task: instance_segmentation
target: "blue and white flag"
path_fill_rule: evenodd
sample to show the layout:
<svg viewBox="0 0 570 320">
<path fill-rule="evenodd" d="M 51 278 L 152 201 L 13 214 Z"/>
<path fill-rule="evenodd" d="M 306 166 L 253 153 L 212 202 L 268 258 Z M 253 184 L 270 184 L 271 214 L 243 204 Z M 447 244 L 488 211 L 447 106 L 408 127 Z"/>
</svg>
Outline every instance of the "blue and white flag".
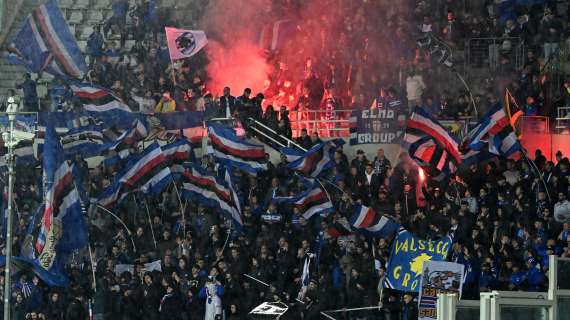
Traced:
<svg viewBox="0 0 570 320">
<path fill-rule="evenodd" d="M 400 226 L 396 222 L 389 218 L 382 215 L 378 214 L 372 209 L 368 207 L 360 205 L 356 205 L 353 210 L 353 214 L 350 220 L 350 225 L 358 231 L 373 237 L 388 237 L 394 235 Z"/>
<path fill-rule="evenodd" d="M 214 152 L 214 156 L 218 161 L 227 166 L 233 166 L 245 171 L 252 173 L 256 173 L 262 170 L 267 170 L 267 161 L 263 145 L 259 145 L 251 143 L 242 138 L 238 137 L 232 129 L 219 124 L 211 124 L 209 127 L 209 135 Z"/>
<path fill-rule="evenodd" d="M 338 139 L 320 143 L 314 146 L 300 157 L 298 155 L 298 151 L 293 151 L 289 148 L 282 148 L 281 151 L 288 159 L 292 158 L 296 160 L 288 164 L 288 168 L 295 170 L 306 176 L 309 176 L 315 178 L 319 176 L 329 169 L 335 166 L 334 154 L 338 148 L 344 144 L 343 140 Z"/>
<path fill-rule="evenodd" d="M 182 193 L 183 197 L 195 200 L 208 207 L 220 210 L 227 218 L 231 219 L 234 227 L 240 232 L 243 228 L 243 224 L 238 205 L 236 205 L 235 194 L 233 187 L 229 187 L 226 182 L 216 177 L 212 174 L 193 164 L 183 175 L 184 180 Z"/>
<path fill-rule="evenodd" d="M 166 159 L 158 143 L 153 143 L 140 154 L 134 154 L 125 159 L 125 165 L 123 171 L 118 173 L 111 185 L 107 187 L 99 197 L 98 201 L 99 205 L 109 209 L 121 202 L 126 196 L 132 192 L 139 191 L 150 194 L 158 194 L 173 181 L 169 170 Z"/>
<path fill-rule="evenodd" d="M 126 112 L 130 114 L 131 110 L 128 105 L 123 102 L 117 95 L 110 90 L 97 85 L 95 85 L 88 83 L 74 83 L 70 85 L 74 98 L 78 100 L 83 107 L 84 110 L 88 112 L 98 113 L 112 111 L 116 113 L 119 112 Z"/>
<path fill-rule="evenodd" d="M 333 205 L 325 190 L 320 185 L 317 181 L 312 181 L 308 187 L 306 184 L 307 189 L 298 193 L 297 195 L 284 197 L 279 197 L 273 196 L 272 201 L 279 203 L 284 203 L 291 204 L 298 209 L 300 214 L 307 220 L 318 214 L 322 216 L 325 216 L 334 211 Z M 310 181 L 308 178 L 306 181 Z"/>
<path fill-rule="evenodd" d="M 43 168 L 46 188 L 44 212 L 41 223 L 41 229 L 35 245 L 36 251 L 37 263 L 47 271 L 60 267 L 58 262 L 74 251 L 82 248 L 88 244 L 87 225 L 81 209 L 79 193 L 75 185 L 73 174 L 73 167 L 69 165 L 65 159 L 62 146 L 52 124 L 47 126 L 45 141 L 45 151 L 43 157 Z"/>
<path fill-rule="evenodd" d="M 12 57 L 18 60 L 27 67 L 29 71 L 37 73 L 42 72 L 46 72 L 58 76 L 62 76 L 68 78 L 81 78 L 87 73 L 87 66 L 83 55 L 78 46 L 75 38 L 71 33 L 63 15 L 59 9 L 55 0 L 50 0 L 37 8 L 27 17 L 21 29 L 16 36 L 10 46 Z"/>
<path fill-rule="evenodd" d="M 67 157 L 72 157 L 77 154 L 81 154 L 82 158 L 87 158 L 99 155 L 109 142 L 107 140 L 104 135 L 100 126 L 93 125 L 79 128 L 74 128 L 70 130 L 65 134 L 61 136 L 61 140 L 64 151 Z"/>
</svg>

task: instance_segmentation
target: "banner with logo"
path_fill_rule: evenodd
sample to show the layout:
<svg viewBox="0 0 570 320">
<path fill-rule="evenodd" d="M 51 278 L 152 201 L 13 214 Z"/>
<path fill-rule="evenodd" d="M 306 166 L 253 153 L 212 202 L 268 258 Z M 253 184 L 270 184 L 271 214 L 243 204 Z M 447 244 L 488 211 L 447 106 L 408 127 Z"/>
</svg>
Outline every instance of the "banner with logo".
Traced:
<svg viewBox="0 0 570 320">
<path fill-rule="evenodd" d="M 415 236 L 409 231 L 402 229 L 398 234 L 392 245 L 391 254 L 387 270 L 388 272 L 385 283 L 385 287 L 406 292 L 416 292 L 420 290 L 421 274 L 422 276 L 424 263 L 428 261 L 444 261 L 450 251 L 452 242 L 451 238 L 446 236 L 438 240 L 425 240 Z"/>
<path fill-rule="evenodd" d="M 166 36 L 171 60 L 177 60 L 190 57 L 199 52 L 208 42 L 204 31 L 200 30 L 187 30 L 168 27 L 165 27 Z"/>
<path fill-rule="evenodd" d="M 393 108 L 374 108 L 372 109 L 357 110 L 353 111 L 349 121 L 350 131 L 350 145 L 369 144 L 375 144 L 379 143 L 386 144 L 398 144 L 400 139 L 404 134 L 406 119 L 406 113 L 399 109 Z"/>
<path fill-rule="evenodd" d="M 437 320 L 437 304 L 438 294 L 447 293 L 455 293 L 461 296 L 462 288 L 462 282 L 464 275 L 464 266 L 456 263 L 440 261 L 429 261 L 424 263 L 422 275 L 421 286 L 419 293 L 418 305 L 419 315 L 418 320 Z"/>
</svg>

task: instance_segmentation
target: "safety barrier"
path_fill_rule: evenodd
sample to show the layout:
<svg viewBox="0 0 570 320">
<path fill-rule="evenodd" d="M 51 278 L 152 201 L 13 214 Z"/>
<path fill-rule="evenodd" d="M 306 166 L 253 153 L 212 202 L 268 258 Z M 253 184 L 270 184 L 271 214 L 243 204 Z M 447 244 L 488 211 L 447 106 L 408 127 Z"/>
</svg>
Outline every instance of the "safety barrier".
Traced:
<svg viewBox="0 0 570 320">
<path fill-rule="evenodd" d="M 487 68 L 493 71 L 498 71 L 515 70 L 521 68 L 523 64 L 524 54 L 524 41 L 518 37 L 497 37 L 493 38 L 472 38 L 467 40 L 465 49 L 466 59 L 466 67 L 475 68 Z"/>
</svg>

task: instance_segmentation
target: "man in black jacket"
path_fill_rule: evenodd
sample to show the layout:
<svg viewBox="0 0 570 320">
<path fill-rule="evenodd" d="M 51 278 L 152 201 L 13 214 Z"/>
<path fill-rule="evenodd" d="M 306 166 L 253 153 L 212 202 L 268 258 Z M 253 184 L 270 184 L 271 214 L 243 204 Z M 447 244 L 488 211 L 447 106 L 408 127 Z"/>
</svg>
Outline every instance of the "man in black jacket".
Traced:
<svg viewBox="0 0 570 320">
<path fill-rule="evenodd" d="M 235 112 L 237 99 L 230 94 L 230 88 L 226 86 L 223 90 L 223 94 L 219 99 L 219 103 L 220 117 L 227 118 L 231 118 Z"/>
<path fill-rule="evenodd" d="M 143 317 L 142 319 L 149 320 L 157 320 L 159 315 L 158 311 L 160 299 L 160 294 L 158 289 L 154 282 L 153 277 L 150 273 L 144 274 L 144 284 L 140 287 L 139 291 L 139 295 L 141 304 L 141 308 Z"/>
</svg>

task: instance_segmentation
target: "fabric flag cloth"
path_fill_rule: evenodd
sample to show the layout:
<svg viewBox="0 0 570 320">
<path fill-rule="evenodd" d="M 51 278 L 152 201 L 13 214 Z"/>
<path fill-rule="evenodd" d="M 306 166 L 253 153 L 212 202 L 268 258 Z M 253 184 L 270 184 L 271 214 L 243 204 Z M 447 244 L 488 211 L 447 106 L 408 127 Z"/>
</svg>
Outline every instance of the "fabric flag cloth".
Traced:
<svg viewBox="0 0 570 320">
<path fill-rule="evenodd" d="M 209 135 L 214 152 L 214 156 L 223 164 L 227 166 L 233 166 L 245 171 L 252 173 L 257 173 L 258 171 L 267 170 L 267 161 L 263 145 L 252 144 L 241 138 L 237 137 L 233 129 L 217 124 L 213 124 L 209 126 Z"/>
<path fill-rule="evenodd" d="M 201 30 L 186 30 L 169 27 L 165 27 L 166 36 L 171 60 L 173 61 L 190 57 L 199 52 L 208 42 L 205 32 Z"/>
<path fill-rule="evenodd" d="M 179 140 L 161 147 L 163 153 L 170 164 L 182 164 L 187 161 L 191 161 L 193 157 L 193 152 L 191 144 L 188 140 L 184 139 L 179 139 Z"/>
<path fill-rule="evenodd" d="M 239 214 L 239 219 L 240 223 L 242 223 L 241 219 L 242 209 L 241 211 L 241 206 L 237 192 L 235 191 L 234 184 L 232 180 L 232 172 L 230 168 L 226 168 L 224 176 L 224 180 L 225 182 L 228 186 L 231 192 L 232 197 L 234 205 L 237 210 Z"/>
<path fill-rule="evenodd" d="M 273 197 L 272 200 L 277 203 L 287 203 L 295 206 L 307 221 L 308 220 L 317 214 L 324 216 L 334 211 L 333 205 L 327 194 L 315 180 L 306 190 L 296 195 L 288 197 Z"/>
<path fill-rule="evenodd" d="M 130 149 L 132 147 L 137 145 L 140 141 L 144 139 L 148 136 L 149 132 L 148 126 L 142 121 L 138 119 L 135 119 L 130 129 L 124 132 L 118 137 L 116 141 L 109 146 L 109 149 L 115 151 L 119 153 L 124 150 Z"/>
<path fill-rule="evenodd" d="M 456 137 L 454 136 L 447 130 L 434 118 L 426 111 L 420 107 L 416 107 L 411 117 L 408 121 L 406 135 L 409 129 L 413 129 L 421 133 L 425 136 L 429 136 L 447 153 L 454 159 L 456 163 L 461 163 L 461 156 L 459 150 L 459 143 Z"/>
<path fill-rule="evenodd" d="M 451 249 L 452 240 L 448 235 L 437 240 L 425 240 L 415 236 L 410 232 L 402 228 L 398 233 L 392 244 L 390 258 L 387 268 L 389 270 L 384 283 L 384 287 L 400 291 L 409 292 L 418 292 L 421 287 L 421 277 L 423 270 L 423 264 L 428 261 L 445 261 Z"/>
<path fill-rule="evenodd" d="M 306 176 L 309 176 L 314 178 L 318 177 L 326 171 L 335 166 L 334 154 L 338 148 L 344 144 L 343 140 L 338 139 L 320 143 L 311 148 L 311 149 L 299 157 L 297 151 L 292 152 L 290 148 L 282 148 L 281 151 L 289 160 L 290 158 L 297 159 L 288 164 L 288 168 L 299 172 Z"/>
<path fill-rule="evenodd" d="M 45 205 L 40 227 L 40 231 L 35 244 L 37 258 L 36 262 L 44 269 L 49 271 L 61 267 L 58 262 L 74 251 L 85 247 L 88 242 L 87 226 L 81 208 L 79 194 L 74 182 L 73 167 L 68 164 L 64 157 L 63 148 L 52 124 L 47 126 L 45 140 L 45 151 L 43 157 L 43 169 L 45 180 Z"/>
<path fill-rule="evenodd" d="M 373 237 L 388 237 L 393 235 L 399 230 L 399 224 L 387 217 L 378 214 L 371 208 L 360 205 L 356 205 L 353 210 L 353 214 L 350 220 L 350 225 L 358 231 Z"/>
<path fill-rule="evenodd" d="M 310 268 L 311 260 L 314 256 L 314 255 L 310 253 L 306 256 L 304 264 L 301 279 L 301 287 L 297 297 L 298 300 L 303 300 L 305 297 L 310 281 Z"/>
<path fill-rule="evenodd" d="M 67 287 L 69 284 L 69 280 L 64 274 L 58 270 L 46 270 L 35 260 L 25 257 L 20 257 L 12 256 L 12 269 L 14 274 L 31 270 L 35 274 L 45 283 L 49 286 L 56 287 Z M 0 256 L 0 267 L 4 267 L 6 263 L 6 256 Z"/>
<path fill-rule="evenodd" d="M 153 143 L 140 154 L 134 154 L 125 159 L 126 163 L 122 172 L 118 173 L 112 184 L 103 191 L 98 200 L 99 205 L 109 209 L 121 202 L 126 196 L 132 192 L 139 191 L 149 194 L 158 194 L 173 181 L 167 164 L 167 160 L 158 143 Z"/>
<path fill-rule="evenodd" d="M 291 20 L 287 19 L 283 19 L 264 25 L 259 35 L 258 46 L 261 49 L 271 51 L 277 51 L 281 49 L 286 45 L 287 41 L 291 40 L 296 30 L 296 24 Z"/>
<path fill-rule="evenodd" d="M 86 73 L 88 69 L 83 55 L 77 44 L 76 40 L 70 31 L 64 17 L 55 0 L 51 0 L 37 7 L 25 20 L 22 28 L 15 37 L 9 49 L 12 53 L 12 57 L 11 61 L 17 60 L 21 64 L 25 65 L 29 71 L 35 73 L 46 72 L 56 76 L 60 76 L 68 78 L 82 78 Z"/>
<path fill-rule="evenodd" d="M 195 165 L 193 165 L 184 172 L 183 177 L 184 182 L 183 185 L 182 196 L 186 198 L 195 200 L 208 207 L 220 210 L 227 218 L 231 219 L 233 225 L 240 233 L 243 229 L 243 222 L 239 211 L 233 199 L 233 193 L 232 188 L 228 187 L 224 181 L 216 177 L 212 174 Z"/>
<path fill-rule="evenodd" d="M 110 90 L 90 83 L 75 83 L 70 85 L 74 98 L 78 99 L 85 111 L 92 112 L 120 111 L 125 112 L 132 112 L 128 105 L 121 100 L 117 95 Z"/>
<path fill-rule="evenodd" d="M 454 158 L 440 145 L 430 136 L 418 130 L 411 128 L 407 128 L 402 144 L 403 148 L 407 150 L 410 157 L 416 161 L 420 167 L 430 168 L 434 168 L 441 172 L 454 172 L 456 168 L 456 163 Z"/>
<path fill-rule="evenodd" d="M 321 188 L 316 186 L 311 190 L 303 197 L 295 202 L 294 205 L 296 207 L 306 220 L 308 220 L 317 214 L 324 216 L 333 211 L 334 211 L 333 205 L 325 191 Z"/>
<path fill-rule="evenodd" d="M 14 153 L 16 157 L 16 165 L 21 166 L 28 166 L 36 164 L 37 160 L 35 156 L 34 145 L 34 140 L 23 140 L 18 142 L 14 148 Z"/>
<path fill-rule="evenodd" d="M 501 104 L 497 104 L 486 114 L 482 118 L 475 128 L 469 132 L 464 143 L 468 148 L 464 151 L 464 155 L 470 151 L 481 151 L 487 147 L 490 154 L 499 155 L 507 157 L 522 149 L 520 143 L 511 123 L 511 119 Z"/>
<path fill-rule="evenodd" d="M 88 127 L 75 128 L 70 130 L 65 134 L 61 136 L 61 140 L 64 151 L 67 157 L 71 157 L 77 154 L 81 154 L 82 158 L 86 158 L 99 155 L 102 150 L 108 142 L 104 135 L 100 126 L 86 126 Z"/>
</svg>

